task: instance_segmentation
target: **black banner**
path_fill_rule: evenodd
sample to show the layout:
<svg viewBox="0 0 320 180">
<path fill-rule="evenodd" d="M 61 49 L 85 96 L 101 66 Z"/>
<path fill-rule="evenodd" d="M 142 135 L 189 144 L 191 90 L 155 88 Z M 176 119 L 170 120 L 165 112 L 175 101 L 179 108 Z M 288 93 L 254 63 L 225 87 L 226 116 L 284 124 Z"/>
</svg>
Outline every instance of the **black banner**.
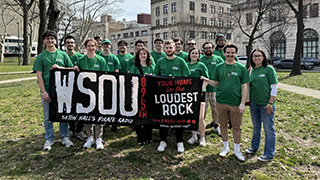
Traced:
<svg viewBox="0 0 320 180">
<path fill-rule="evenodd" d="M 86 123 L 104 123 L 128 126 L 142 125 L 157 128 L 161 127 L 168 128 L 180 128 L 196 130 L 198 129 L 200 102 L 202 82 L 199 78 L 158 76 L 152 76 L 142 75 L 92 71 L 86 71 L 76 72 L 69 70 L 55 70 L 50 72 L 50 90 L 49 94 L 52 102 L 50 104 L 50 121 L 55 122 L 61 122 L 82 121 Z"/>
</svg>

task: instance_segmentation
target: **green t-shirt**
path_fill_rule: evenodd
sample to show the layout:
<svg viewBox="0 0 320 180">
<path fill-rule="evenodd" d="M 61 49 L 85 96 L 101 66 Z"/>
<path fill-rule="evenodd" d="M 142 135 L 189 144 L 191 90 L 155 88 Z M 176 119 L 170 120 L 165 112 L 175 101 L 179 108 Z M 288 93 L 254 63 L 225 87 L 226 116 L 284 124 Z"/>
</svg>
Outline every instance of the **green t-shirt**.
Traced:
<svg viewBox="0 0 320 180">
<path fill-rule="evenodd" d="M 224 60 L 220 57 L 216 55 L 214 55 L 210 57 L 204 56 L 201 58 L 200 57 L 201 62 L 203 62 L 206 66 L 208 70 L 209 73 L 209 77 L 211 77 L 213 72 L 214 72 L 215 69 L 217 64 L 224 62 Z M 208 85 L 207 84 L 206 91 L 209 92 L 216 92 L 216 87 L 215 87 Z"/>
<path fill-rule="evenodd" d="M 242 92 L 242 84 L 249 83 L 250 80 L 248 71 L 246 67 L 237 61 L 235 64 L 231 65 L 225 63 L 221 63 L 217 65 L 212 75 L 211 79 L 219 82 L 217 89 L 216 97 L 216 101 L 221 104 L 223 104 L 235 106 L 239 106 L 241 102 Z"/>
<path fill-rule="evenodd" d="M 273 84 L 277 84 L 278 83 L 277 74 L 273 67 L 269 65 L 264 68 L 265 67 L 261 66 L 257 68 L 252 68 L 251 74 L 250 77 L 250 101 L 254 103 L 259 105 L 263 105 L 263 106 L 268 104 L 270 97 L 271 87 L 269 87 Z"/>
<path fill-rule="evenodd" d="M 78 60 L 77 65 L 80 70 L 85 70 L 102 71 L 109 71 L 109 68 L 104 58 L 98 55 L 96 55 L 96 56 L 91 59 L 90 59 L 86 56 L 84 56 Z"/>
<path fill-rule="evenodd" d="M 78 60 L 79 59 L 85 55 L 80 54 L 82 53 L 76 52 L 75 53 L 75 54 L 71 56 L 69 56 L 73 64 L 73 65 L 77 65 L 76 64 Z"/>
<path fill-rule="evenodd" d="M 98 55 L 99 55 L 105 59 L 107 64 L 109 68 L 109 71 L 112 72 L 113 72 L 118 69 L 118 70 L 122 68 L 121 67 L 119 60 L 115 55 L 111 53 L 107 56 L 103 55 L 101 51 Z"/>
<path fill-rule="evenodd" d="M 175 54 L 175 55 L 184 59 L 187 64 L 188 60 L 188 53 L 184 51 L 180 51 L 182 52 L 179 54 Z"/>
<path fill-rule="evenodd" d="M 95 52 L 95 54 L 100 54 L 98 53 L 103 52 L 96 49 Z"/>
<path fill-rule="evenodd" d="M 116 55 L 119 60 L 121 66 L 121 70 L 120 68 L 119 72 L 126 73 L 127 73 L 127 66 L 128 62 L 133 56 L 129 53 L 128 53 L 124 55 L 117 54 L 119 55 Z"/>
<path fill-rule="evenodd" d="M 190 64 L 190 62 L 187 64 L 190 70 L 191 74 L 190 73 L 189 77 L 198 77 L 203 76 L 207 78 L 209 78 L 208 70 L 204 63 L 200 62 L 197 62 L 193 64 Z"/>
<path fill-rule="evenodd" d="M 54 52 L 49 52 L 46 50 L 45 50 L 37 56 L 35 61 L 34 63 L 33 70 L 42 72 L 42 76 L 44 83 L 45 88 L 47 92 L 49 92 L 49 88 L 50 72 L 51 67 L 55 64 L 56 64 L 63 67 L 73 67 L 73 66 L 72 62 L 67 53 L 58 49 Z"/>
<path fill-rule="evenodd" d="M 213 54 L 218 56 L 221 57 L 225 62 L 226 58 L 224 54 L 224 51 L 221 49 L 215 49 L 213 52 Z"/>
<path fill-rule="evenodd" d="M 130 58 L 127 64 L 127 71 L 130 71 L 131 67 L 134 65 L 135 57 L 134 55 L 132 58 Z M 153 65 L 155 66 L 155 63 L 153 58 L 151 57 L 153 56 L 150 57 L 152 64 Z"/>
<path fill-rule="evenodd" d="M 178 57 L 173 58 L 175 59 L 169 60 L 166 58 L 161 58 L 156 65 L 155 68 L 154 74 L 158 75 L 171 76 L 187 76 L 191 73 L 186 63 L 183 58 Z"/>
<path fill-rule="evenodd" d="M 150 64 L 152 65 L 150 65 L 146 67 L 141 66 L 141 68 L 144 74 L 153 74 L 154 70 L 154 65 Z M 130 73 L 135 74 L 140 74 L 139 68 L 137 66 L 133 65 L 130 69 Z"/>
<path fill-rule="evenodd" d="M 156 64 L 157 62 L 157 61 L 163 57 L 167 57 L 166 56 L 165 52 L 162 51 L 161 53 L 158 53 L 154 51 L 151 51 L 150 53 Z"/>
</svg>

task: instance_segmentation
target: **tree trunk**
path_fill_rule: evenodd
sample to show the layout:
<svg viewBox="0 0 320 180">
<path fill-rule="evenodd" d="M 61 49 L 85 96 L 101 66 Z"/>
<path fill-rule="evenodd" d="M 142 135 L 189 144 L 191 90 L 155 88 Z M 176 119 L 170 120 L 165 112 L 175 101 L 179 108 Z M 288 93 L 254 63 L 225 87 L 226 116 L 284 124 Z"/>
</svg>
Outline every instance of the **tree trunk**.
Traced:
<svg viewBox="0 0 320 180">
<path fill-rule="evenodd" d="M 57 0 L 50 0 L 48 12 L 49 21 L 48 25 L 48 29 L 51 30 L 57 31 L 57 22 L 56 24 L 60 11 L 57 6 Z"/>
<path fill-rule="evenodd" d="M 253 38 L 250 38 L 249 41 L 248 45 L 246 47 L 247 61 L 246 66 L 248 69 L 251 65 L 250 58 L 251 60 L 250 54 L 251 56 L 252 48 Z"/>
<path fill-rule="evenodd" d="M 44 0 L 39 0 L 40 17 L 40 22 L 38 34 L 39 35 L 38 38 L 38 42 L 37 53 L 40 54 L 44 49 L 44 45 L 42 37 L 42 35 L 46 30 L 47 24 L 46 7 L 46 1 Z"/>
<path fill-rule="evenodd" d="M 23 29 L 24 27 L 23 32 L 23 44 L 24 42 L 23 47 L 24 51 L 23 56 L 23 61 L 22 65 L 28 65 L 30 64 L 28 52 L 28 46 L 29 42 L 28 33 L 28 10 L 29 9 L 25 8 L 23 10 Z"/>
<path fill-rule="evenodd" d="M 0 44 L 0 63 L 3 63 L 4 61 L 4 54 L 3 56 L 4 52 L 4 45 L 1 41 Z"/>
</svg>

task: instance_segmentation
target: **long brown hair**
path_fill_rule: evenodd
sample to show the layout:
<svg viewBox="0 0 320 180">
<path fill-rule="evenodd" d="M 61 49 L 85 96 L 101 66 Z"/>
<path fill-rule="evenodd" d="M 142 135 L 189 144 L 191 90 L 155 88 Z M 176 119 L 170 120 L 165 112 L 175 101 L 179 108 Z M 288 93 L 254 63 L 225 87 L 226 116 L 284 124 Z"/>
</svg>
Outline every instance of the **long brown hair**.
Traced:
<svg viewBox="0 0 320 180">
<path fill-rule="evenodd" d="M 150 58 L 151 56 L 149 51 L 145 48 L 142 48 L 138 50 L 136 54 L 134 60 L 135 58 L 135 62 L 134 63 L 136 67 L 140 67 L 141 65 L 139 55 L 141 51 L 145 51 L 147 53 L 147 57 L 146 62 L 147 66 L 151 65 L 152 61 L 151 63 L 151 58 Z"/>
</svg>

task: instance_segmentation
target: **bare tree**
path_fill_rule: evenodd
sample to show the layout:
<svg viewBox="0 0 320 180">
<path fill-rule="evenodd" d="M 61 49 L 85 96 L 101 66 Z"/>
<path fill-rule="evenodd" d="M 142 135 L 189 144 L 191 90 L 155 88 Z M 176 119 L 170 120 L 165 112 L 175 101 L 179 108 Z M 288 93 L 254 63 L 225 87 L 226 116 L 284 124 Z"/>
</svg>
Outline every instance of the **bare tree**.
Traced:
<svg viewBox="0 0 320 180">
<path fill-rule="evenodd" d="M 42 34 L 46 31 L 47 25 L 47 20 L 46 11 L 47 13 L 46 6 L 46 0 L 39 0 L 39 18 L 40 20 L 38 34 L 38 43 L 37 52 L 38 54 L 42 52 L 44 48 L 43 40 L 42 38 Z"/>
<path fill-rule="evenodd" d="M 47 29 L 48 29 L 52 30 L 57 31 L 57 22 L 60 12 L 60 10 L 58 8 L 58 1 L 56 0 L 51 0 L 49 1 L 49 5 L 48 9 L 47 14 L 49 18 L 49 20 Z"/>
<path fill-rule="evenodd" d="M 250 65 L 250 54 L 252 50 L 252 45 L 255 40 L 263 36 L 274 29 L 283 25 L 287 23 L 287 21 L 283 21 L 276 23 L 272 24 L 270 27 L 262 28 L 264 24 L 269 24 L 269 15 L 272 10 L 284 1 L 280 0 L 254 0 L 246 1 L 245 3 L 241 3 L 237 0 L 237 2 L 234 6 L 234 16 L 242 33 L 249 38 L 248 44 L 246 47 L 246 53 L 248 57 L 247 66 L 248 68 Z M 247 12 L 246 17 L 243 17 L 243 11 Z"/>
<path fill-rule="evenodd" d="M 2 31 L 0 35 L 0 63 L 3 63 L 4 59 L 4 44 L 7 33 L 7 28 L 10 23 L 15 19 L 15 16 L 13 16 L 9 18 L 6 16 L 9 10 L 8 9 L 8 5 L 3 1 L 1 1 L 0 4 L 0 18 L 1 16 L 0 26 L 2 27 Z"/>
</svg>

